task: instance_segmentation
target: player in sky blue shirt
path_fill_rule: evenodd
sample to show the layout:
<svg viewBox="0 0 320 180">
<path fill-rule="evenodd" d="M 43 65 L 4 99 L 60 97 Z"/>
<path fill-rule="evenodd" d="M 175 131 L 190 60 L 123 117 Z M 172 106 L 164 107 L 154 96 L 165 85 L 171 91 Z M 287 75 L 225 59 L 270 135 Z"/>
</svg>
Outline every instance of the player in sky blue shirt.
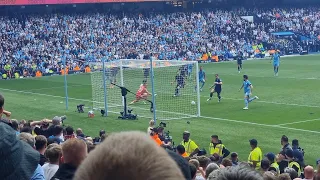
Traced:
<svg viewBox="0 0 320 180">
<path fill-rule="evenodd" d="M 280 63 L 280 55 L 278 50 L 276 51 L 275 52 L 272 57 L 273 61 L 274 71 L 275 76 L 278 76 L 279 67 Z"/>
<path fill-rule="evenodd" d="M 245 107 L 242 109 L 247 110 L 248 110 L 248 107 L 249 103 L 257 99 L 259 99 L 258 96 L 256 96 L 252 98 L 250 98 L 250 96 L 252 93 L 252 91 L 253 87 L 251 83 L 248 79 L 248 76 L 247 75 L 243 75 L 243 83 L 240 89 L 238 90 L 244 89 L 244 92 L 245 96 L 244 94 Z"/>
<path fill-rule="evenodd" d="M 199 72 L 199 83 L 201 83 L 200 90 L 201 92 L 202 90 L 203 86 L 204 88 L 206 76 L 205 72 L 202 67 L 201 65 Z"/>
</svg>

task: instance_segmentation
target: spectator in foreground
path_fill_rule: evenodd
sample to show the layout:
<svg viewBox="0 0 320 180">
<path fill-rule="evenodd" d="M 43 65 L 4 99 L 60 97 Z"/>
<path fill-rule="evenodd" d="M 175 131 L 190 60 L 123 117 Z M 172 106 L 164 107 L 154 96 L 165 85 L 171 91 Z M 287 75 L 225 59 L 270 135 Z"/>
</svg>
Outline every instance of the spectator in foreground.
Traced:
<svg viewBox="0 0 320 180">
<path fill-rule="evenodd" d="M 19 133 L 20 135 L 19 124 L 17 120 L 11 120 L 12 127 L 16 132 L 17 136 Z"/>
<path fill-rule="evenodd" d="M 46 137 L 42 135 L 39 135 L 35 137 L 35 146 L 36 150 L 40 153 L 40 159 L 39 163 L 42 167 L 46 161 L 47 163 L 47 159 L 44 155 L 45 152 L 47 147 L 47 141 Z"/>
<path fill-rule="evenodd" d="M 85 142 L 83 140 L 74 138 L 73 139 L 69 139 L 65 142 L 62 145 L 62 156 L 61 158 L 63 163 L 60 166 L 58 170 L 54 176 L 53 175 L 53 180 L 54 178 L 58 179 L 69 180 L 73 179 L 73 177 L 78 167 L 86 157 L 87 155 L 87 146 Z"/>
<path fill-rule="evenodd" d="M 191 179 L 191 174 L 189 165 L 188 160 L 185 159 L 189 158 L 191 157 L 184 158 L 176 153 L 170 150 L 167 150 L 167 152 L 171 158 L 172 159 L 173 159 L 180 169 L 182 173 L 183 174 L 185 179 L 187 180 Z"/>
<path fill-rule="evenodd" d="M 64 134 L 64 140 L 71 139 L 71 138 L 75 138 L 75 136 L 73 128 L 70 126 L 69 126 L 65 128 L 66 134 L 65 136 Z"/>
<path fill-rule="evenodd" d="M 38 169 L 39 157 L 40 157 L 38 152 L 34 150 L 31 146 L 23 141 L 21 141 L 16 138 L 16 134 L 14 130 L 8 125 L 0 121 L 0 157 L 1 161 L 0 166 L 0 180 L 18 180 L 22 179 L 24 180 L 35 179 L 33 176 L 35 175 Z M 1 96 L 0 99 L 1 102 Z"/>
<path fill-rule="evenodd" d="M 291 179 L 292 180 L 296 178 L 298 178 L 298 174 L 296 170 L 292 168 L 287 168 L 289 167 L 285 168 L 284 172 L 288 174 L 289 174 L 289 175 Z"/>
<path fill-rule="evenodd" d="M 270 165 L 270 161 L 267 159 L 263 159 L 261 162 L 261 169 L 260 169 L 262 173 L 263 174 L 268 171 L 269 171 Z"/>
<path fill-rule="evenodd" d="M 23 132 L 18 135 L 19 139 L 25 142 L 31 146 L 31 147 L 35 149 L 35 138 L 29 133 Z"/>
<path fill-rule="evenodd" d="M 221 168 L 215 163 L 211 163 L 206 167 L 205 174 L 205 178 L 209 178 L 208 177 L 210 174 L 211 173 L 216 170 L 219 170 Z"/>
<path fill-rule="evenodd" d="M 197 170 L 196 177 L 195 179 L 198 180 L 204 180 L 205 174 L 205 173 L 201 167 L 200 168 L 200 164 L 198 160 L 196 159 L 191 159 L 189 162 L 189 164 L 193 164 L 195 166 Z"/>
<path fill-rule="evenodd" d="M 53 135 L 51 135 L 48 139 L 48 141 L 53 141 L 54 143 L 61 144 L 59 143 L 63 142 L 63 138 L 62 140 L 61 137 L 63 134 L 63 130 L 62 126 L 58 125 L 55 125 L 53 128 L 52 133 L 53 131 Z"/>
<path fill-rule="evenodd" d="M 232 166 L 236 166 L 240 163 L 237 162 L 239 161 L 238 158 L 238 154 L 236 152 L 232 152 L 234 153 L 231 153 L 231 156 Z"/>
<path fill-rule="evenodd" d="M 186 157 L 188 157 L 187 152 L 186 154 L 185 149 L 183 145 L 178 145 L 176 148 L 176 152 L 180 155 L 185 158 Z"/>
<path fill-rule="evenodd" d="M 153 127 L 154 129 L 155 121 L 154 120 L 150 120 L 148 129 L 147 130 L 147 134 L 150 135 L 151 134 Z"/>
<path fill-rule="evenodd" d="M 306 166 L 304 169 L 304 176 L 305 176 L 304 180 L 312 180 L 314 176 L 314 170 L 312 166 Z"/>
<path fill-rule="evenodd" d="M 192 180 L 196 180 L 196 178 L 197 170 L 194 164 L 189 163 L 191 175 Z"/>
<path fill-rule="evenodd" d="M 271 173 L 273 172 L 268 171 L 264 173 L 263 174 L 263 179 L 266 180 L 277 180 L 277 176 L 274 175 L 276 174 Z"/>
<path fill-rule="evenodd" d="M 287 173 L 283 173 L 279 175 L 278 178 L 280 180 L 291 180 L 291 178 L 289 174 Z"/>
<path fill-rule="evenodd" d="M 201 167 L 204 172 L 205 172 L 208 165 L 210 161 L 210 159 L 208 157 L 204 156 L 198 156 L 197 158 L 199 162 L 200 166 L 200 169 Z"/>
<path fill-rule="evenodd" d="M 59 168 L 59 166 L 62 154 L 62 150 L 61 146 L 55 143 L 53 143 L 48 146 L 45 152 L 45 155 L 48 160 L 48 163 L 44 164 L 42 167 L 44 171 L 45 177 L 46 180 L 50 180 L 55 174 Z"/>
<path fill-rule="evenodd" d="M 0 120 L 2 116 L 2 115 L 4 108 L 3 110 L 4 104 L 4 98 L 0 93 Z"/>
<path fill-rule="evenodd" d="M 123 132 L 121 133 L 116 133 L 111 135 L 102 143 L 92 151 L 78 169 L 75 175 L 75 180 L 84 180 L 91 179 L 89 180 L 112 179 L 123 179 L 140 180 L 144 179 L 153 180 L 184 180 L 184 177 L 176 164 L 164 149 L 160 148 L 153 142 L 151 138 L 144 133 L 138 132 Z M 187 166 L 190 175 L 190 169 L 188 163 Z"/>
<path fill-rule="evenodd" d="M 31 146 L 34 150 L 35 151 L 36 151 L 35 148 L 35 138 L 29 133 L 24 133 L 24 132 L 19 134 L 19 138 L 20 140 L 25 142 Z M 31 180 L 43 180 L 45 179 L 44 174 L 44 172 L 42 168 L 39 163 L 40 159 L 40 155 L 38 153 L 39 159 L 38 164 L 36 169 L 32 177 L 31 176 Z"/>
<path fill-rule="evenodd" d="M 221 171 L 213 171 L 211 176 L 210 180 L 249 180 L 263 180 L 263 179 L 262 175 L 258 172 L 252 169 L 247 168 L 239 166 L 236 166 L 232 167 L 228 167 L 221 169 L 219 170 Z"/>
</svg>

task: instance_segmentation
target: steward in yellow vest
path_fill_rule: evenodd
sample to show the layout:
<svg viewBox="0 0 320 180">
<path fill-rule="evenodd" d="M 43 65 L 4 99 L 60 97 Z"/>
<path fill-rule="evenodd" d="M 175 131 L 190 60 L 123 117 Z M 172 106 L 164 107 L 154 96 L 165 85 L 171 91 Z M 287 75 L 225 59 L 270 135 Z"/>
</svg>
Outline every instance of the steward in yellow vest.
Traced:
<svg viewBox="0 0 320 180">
<path fill-rule="evenodd" d="M 226 157 L 230 154 L 230 152 L 225 146 L 222 142 L 217 135 L 213 135 L 211 136 L 212 140 L 211 138 L 211 143 L 209 145 L 209 150 L 210 156 L 219 156 L 219 161 L 220 160 L 221 160 Z M 214 159 L 217 160 L 218 160 L 218 159 Z"/>
<path fill-rule="evenodd" d="M 270 164 L 271 162 L 270 167 L 268 171 L 273 171 L 277 173 L 277 175 L 280 175 L 280 169 L 278 163 L 276 161 L 276 157 L 274 153 L 268 153 L 264 156 L 270 161 Z"/>
<path fill-rule="evenodd" d="M 298 174 L 298 177 L 302 176 L 301 175 L 301 167 L 298 162 L 297 162 L 294 160 L 293 151 L 292 149 L 288 149 L 288 151 L 287 149 L 285 153 L 288 163 L 288 167 L 291 168 L 295 169 Z"/>
</svg>

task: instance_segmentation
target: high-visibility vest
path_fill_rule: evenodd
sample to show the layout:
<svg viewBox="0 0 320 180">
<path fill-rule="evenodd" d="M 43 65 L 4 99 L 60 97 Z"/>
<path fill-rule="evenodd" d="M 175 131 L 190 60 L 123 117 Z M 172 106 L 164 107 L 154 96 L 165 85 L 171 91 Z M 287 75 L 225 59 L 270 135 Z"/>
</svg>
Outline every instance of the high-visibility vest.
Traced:
<svg viewBox="0 0 320 180">
<path fill-rule="evenodd" d="M 3 73 L 5 74 L 2 74 L 2 78 L 5 79 L 7 78 L 7 74 Z"/>
<path fill-rule="evenodd" d="M 278 175 L 280 175 L 280 171 L 278 163 L 275 162 L 273 163 L 269 166 L 276 169 L 277 176 Z"/>
<path fill-rule="evenodd" d="M 288 167 L 291 168 L 293 167 L 294 164 L 297 168 L 298 166 L 298 177 L 302 176 L 301 175 L 301 169 L 299 163 L 298 163 L 294 161 L 293 161 L 289 163 Z"/>
<path fill-rule="evenodd" d="M 220 156 L 224 155 L 223 154 L 223 152 L 222 152 L 224 147 L 226 147 L 222 144 L 217 144 L 214 148 L 214 144 L 212 143 L 210 143 L 209 148 L 210 155 L 217 154 Z"/>
<path fill-rule="evenodd" d="M 14 75 L 16 79 L 19 79 L 20 77 L 19 73 L 16 72 Z"/>
</svg>

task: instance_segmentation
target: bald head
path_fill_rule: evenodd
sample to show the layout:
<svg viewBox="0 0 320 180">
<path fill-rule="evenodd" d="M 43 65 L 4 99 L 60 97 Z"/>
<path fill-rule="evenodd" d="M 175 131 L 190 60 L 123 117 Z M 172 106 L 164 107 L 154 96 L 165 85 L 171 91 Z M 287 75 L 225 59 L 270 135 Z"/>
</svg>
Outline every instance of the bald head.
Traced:
<svg viewBox="0 0 320 180">
<path fill-rule="evenodd" d="M 312 166 L 306 166 L 304 170 L 305 179 L 312 179 L 314 176 L 314 170 Z"/>
</svg>

